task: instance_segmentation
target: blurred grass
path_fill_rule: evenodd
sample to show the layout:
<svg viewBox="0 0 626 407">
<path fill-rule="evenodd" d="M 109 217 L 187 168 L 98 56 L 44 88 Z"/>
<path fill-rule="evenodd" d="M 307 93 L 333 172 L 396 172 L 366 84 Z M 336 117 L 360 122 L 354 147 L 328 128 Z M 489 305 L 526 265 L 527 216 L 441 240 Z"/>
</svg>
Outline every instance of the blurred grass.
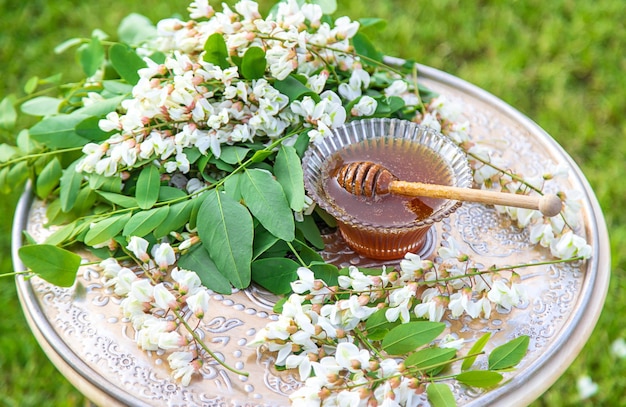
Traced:
<svg viewBox="0 0 626 407">
<path fill-rule="evenodd" d="M 481 1 L 441 0 L 434 2 L 416 2 L 412 0 L 386 0 L 375 2 L 341 1 L 336 16 L 347 14 L 354 18 L 377 17 L 387 20 L 390 25 L 373 40 L 388 54 L 430 65 L 462 78 L 496 95 L 535 121 L 559 142 L 580 166 L 593 188 L 604 211 L 611 238 L 612 279 L 605 308 L 598 324 L 588 343 L 569 369 L 533 406 L 626 406 L 626 360 L 617 359 L 608 351 L 614 339 L 626 336 L 626 329 L 621 320 L 626 304 L 626 260 L 621 249 L 626 243 L 626 186 L 622 180 L 626 150 L 626 98 L 623 93 L 626 88 L 626 26 L 623 21 L 623 2 L 619 0 L 577 1 L 571 0 Z M 111 3 L 64 0 L 34 0 L 28 1 L 0 0 L 0 73 L 0 98 L 9 93 L 19 93 L 28 78 L 34 75 L 44 77 L 62 71 L 66 79 L 80 77 L 72 52 L 55 56 L 51 49 L 68 38 L 89 35 L 93 29 L 100 28 L 114 37 L 119 19 L 131 12 L 139 12 L 155 21 L 177 13 L 186 17 L 187 0 L 162 2 L 130 0 Z M 53 367 L 39 348 L 24 321 L 11 279 L 0 279 L 0 309 L 6 310 L 0 320 L 0 406 L 78 406 L 85 400 Z M 1 271 L 10 271 L 10 215 L 0 219 Z M 599 385 L 598 393 L 586 401 L 577 400 L 576 379 L 586 373 Z M 6 215 L 12 213 L 16 197 L 1 200 L 0 207 Z M 261 4 L 267 9 L 269 1 Z"/>
</svg>

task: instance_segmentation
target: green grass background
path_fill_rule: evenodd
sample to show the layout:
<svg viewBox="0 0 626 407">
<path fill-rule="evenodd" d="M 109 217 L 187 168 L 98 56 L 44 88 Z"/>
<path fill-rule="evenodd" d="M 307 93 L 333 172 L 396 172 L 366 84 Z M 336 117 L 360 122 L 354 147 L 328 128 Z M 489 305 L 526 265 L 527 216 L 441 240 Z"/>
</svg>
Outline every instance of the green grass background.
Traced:
<svg viewBox="0 0 626 407">
<path fill-rule="evenodd" d="M 626 185 L 621 178 L 625 172 L 626 136 L 626 26 L 623 20 L 623 0 L 578 1 L 574 0 L 480 1 L 443 0 L 431 1 L 399 0 L 360 1 L 340 0 L 337 16 L 347 14 L 354 18 L 379 17 L 389 21 L 388 27 L 373 41 L 388 54 L 417 61 L 451 73 L 491 92 L 533 119 L 562 145 L 580 166 L 594 189 L 604 211 L 611 237 L 612 279 L 606 305 L 597 327 L 582 352 L 566 372 L 534 405 L 539 406 L 613 406 L 626 405 L 626 360 L 616 359 L 609 351 L 611 341 L 626 335 L 623 319 L 626 306 L 625 256 L 621 250 L 626 244 Z M 72 52 L 55 56 L 52 49 L 67 38 L 89 35 L 93 29 L 100 28 L 114 37 L 119 19 L 131 12 L 138 12 L 155 21 L 177 13 L 186 17 L 187 0 L 154 1 L 150 0 L 98 1 L 59 0 L 0 0 L 0 99 L 9 93 L 19 94 L 27 79 L 34 75 L 44 77 L 61 71 L 68 80 L 80 75 Z M 84 398 L 59 374 L 40 349 L 31 334 L 22 315 L 11 277 L 0 281 L 0 406 L 75 406 L 84 404 Z M 11 271 L 10 248 L 10 228 L 16 196 L 1 198 L 0 209 L 5 216 L 0 217 L 1 272 Z M 599 386 L 598 394 L 587 400 L 578 401 L 575 381 L 582 374 L 588 374 Z M 266 10 L 270 3 L 265 1 L 262 8 Z"/>
</svg>

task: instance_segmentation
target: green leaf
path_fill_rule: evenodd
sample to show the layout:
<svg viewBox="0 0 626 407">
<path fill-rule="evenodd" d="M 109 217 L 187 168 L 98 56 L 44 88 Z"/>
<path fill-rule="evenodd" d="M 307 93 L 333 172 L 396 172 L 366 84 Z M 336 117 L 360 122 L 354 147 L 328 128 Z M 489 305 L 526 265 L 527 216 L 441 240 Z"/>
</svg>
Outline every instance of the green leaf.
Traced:
<svg viewBox="0 0 626 407">
<path fill-rule="evenodd" d="M 124 227 L 122 233 L 123 236 L 134 236 L 143 237 L 147 235 L 159 226 L 168 216 L 170 207 L 166 206 L 161 207 L 148 210 L 140 211 L 132 215 L 132 216 L 128 222 Z"/>
<path fill-rule="evenodd" d="M 0 162 L 5 162 L 9 160 L 19 153 L 18 149 L 14 146 L 9 144 L 3 143 L 4 144 L 0 144 Z"/>
<path fill-rule="evenodd" d="M 225 194 L 213 189 L 207 193 L 200 207 L 197 218 L 197 229 L 201 240 L 209 255 L 223 274 L 227 275 L 232 284 L 237 288 L 242 289 L 249 285 L 251 277 L 251 265 L 253 241 L 253 224 L 252 217 L 245 207 Z"/>
<path fill-rule="evenodd" d="M 222 34 L 215 33 L 208 37 L 208 38 L 204 45 L 205 53 L 203 57 L 204 61 L 218 66 L 223 69 L 227 69 L 230 65 L 228 61 L 228 56 L 229 56 L 226 44 Z"/>
<path fill-rule="evenodd" d="M 21 161 L 11 166 L 7 174 L 6 182 L 13 188 L 18 187 L 16 186 L 21 186 L 24 181 L 28 178 L 30 171 L 26 162 L 27 161 Z"/>
<path fill-rule="evenodd" d="M 318 249 L 323 249 L 325 245 L 319 229 L 315 221 L 312 216 L 304 216 L 304 220 L 301 222 L 296 222 L 295 224 L 297 229 L 302 232 L 307 241 L 314 245 Z"/>
<path fill-rule="evenodd" d="M 127 45 L 119 43 L 115 43 L 109 50 L 109 57 L 111 64 L 121 77 L 123 79 L 130 84 L 135 85 L 139 80 L 138 70 L 146 67 L 145 61 L 137 55 L 137 53 Z"/>
<path fill-rule="evenodd" d="M 487 332 L 487 333 L 480 337 L 474 344 L 468 352 L 468 355 L 477 354 L 483 351 L 484 347 L 488 342 L 491 336 L 491 332 Z M 461 367 L 462 370 L 467 370 L 472 366 L 475 361 L 477 356 L 469 356 L 463 360 Z"/>
<path fill-rule="evenodd" d="M 387 25 L 386 20 L 379 18 L 365 18 L 361 18 L 357 21 L 359 21 L 359 31 L 361 32 L 378 31 L 382 31 Z"/>
<path fill-rule="evenodd" d="M 260 225 L 255 228 L 255 231 L 253 245 L 253 259 L 256 259 L 277 243 L 280 240 Z"/>
<path fill-rule="evenodd" d="M 492 371 L 486 370 L 488 371 L 468 371 L 461 373 L 456 376 L 456 380 L 468 386 L 482 388 L 491 388 L 497 385 L 502 381 L 503 377 L 500 373 Z"/>
<path fill-rule="evenodd" d="M 451 360 L 456 354 L 456 349 L 448 348 L 440 348 L 432 347 L 419 350 L 413 353 L 406 358 L 404 363 L 408 367 L 413 367 L 421 370 L 425 374 L 433 375 L 438 373 L 445 367 L 445 363 Z"/>
<path fill-rule="evenodd" d="M 84 243 L 90 246 L 102 244 L 115 237 L 122 231 L 124 227 L 131 217 L 131 211 L 124 214 L 114 215 L 91 225 L 89 230 L 86 234 Z"/>
<path fill-rule="evenodd" d="M 159 189 L 158 202 L 163 202 L 175 200 L 184 199 L 187 197 L 187 193 L 180 189 L 175 187 L 165 186 L 167 185 L 161 185 Z"/>
<path fill-rule="evenodd" d="M 218 293 L 225 294 L 232 294 L 232 288 L 228 278 L 221 273 L 203 246 L 199 244 L 180 256 L 177 263 L 180 268 L 188 270 L 195 271 L 204 286 Z"/>
<path fill-rule="evenodd" d="M 256 169 L 247 169 L 241 178 L 240 183 L 242 196 L 246 205 L 250 211 L 268 231 L 284 241 L 292 241 L 295 236 L 295 230 L 294 219 L 281 186 L 268 171 Z"/>
<path fill-rule="evenodd" d="M 89 175 L 88 180 L 89 187 L 94 190 L 99 189 L 106 192 L 120 192 L 122 189 L 122 182 L 121 177 L 117 176 L 108 177 L 100 174 L 93 173 Z M 135 205 L 132 206 L 137 206 L 135 200 Z"/>
<path fill-rule="evenodd" d="M 262 162 L 267 158 L 273 154 L 275 154 L 273 152 L 265 149 L 261 150 L 259 150 L 254 153 L 250 160 L 254 163 L 258 163 Z"/>
<path fill-rule="evenodd" d="M 52 245 L 60 245 L 72 236 L 76 227 L 76 222 L 71 223 L 63 226 L 55 231 L 50 235 L 46 239 L 44 243 Z"/>
<path fill-rule="evenodd" d="M 119 206 L 123 208 L 135 208 L 139 206 L 135 198 L 120 194 L 98 190 L 96 192 L 109 202 L 115 205 Z"/>
<path fill-rule="evenodd" d="M 388 98 L 386 97 L 377 99 L 378 104 L 375 112 L 373 116 L 382 116 L 386 117 L 392 114 L 401 109 L 405 106 L 405 101 L 401 98 L 396 96 L 392 96 Z"/>
<path fill-rule="evenodd" d="M 305 197 L 302 165 L 299 157 L 294 147 L 281 144 L 280 148 L 275 161 L 274 168 L 274 173 L 278 181 L 281 185 L 289 202 L 291 209 L 297 212 L 301 211 L 304 207 Z"/>
<path fill-rule="evenodd" d="M 29 78 L 24 87 L 24 92 L 28 95 L 32 94 L 37 88 L 39 84 L 39 78 L 36 76 Z"/>
<path fill-rule="evenodd" d="M 384 339 L 388 332 L 395 327 L 400 325 L 402 321 L 398 320 L 393 322 L 388 321 L 385 315 L 387 308 L 382 309 L 378 310 L 367 319 L 366 324 L 367 335 L 368 339 L 377 341 Z"/>
<path fill-rule="evenodd" d="M 45 96 L 40 96 L 29 100 L 23 103 L 20 107 L 21 111 L 26 114 L 34 116 L 46 116 L 58 113 L 58 109 L 60 105 L 63 101 L 62 99 Z"/>
<path fill-rule="evenodd" d="M 221 160 L 229 164 L 233 164 L 233 165 L 242 163 L 245 159 L 246 156 L 250 149 L 246 147 L 236 146 L 225 146 L 221 148 L 220 160 Z"/>
<path fill-rule="evenodd" d="M 42 200 L 46 198 L 54 189 L 58 185 L 63 172 L 61 164 L 58 157 L 54 157 L 43 169 L 37 178 L 36 183 L 36 194 Z"/>
<path fill-rule="evenodd" d="M 489 370 L 498 370 L 510 368 L 518 364 L 526 353 L 529 343 L 529 337 L 525 335 L 522 335 L 492 350 L 488 358 Z"/>
<path fill-rule="evenodd" d="M 137 203 L 141 209 L 150 209 L 157 201 L 159 196 L 160 184 L 160 173 L 157 167 L 153 165 L 149 165 L 143 168 L 137 180 L 135 196 L 136 196 Z"/>
<path fill-rule="evenodd" d="M 80 136 L 88 140 L 98 142 L 107 140 L 109 138 L 110 132 L 106 132 L 100 129 L 99 125 L 100 117 L 92 116 L 93 117 L 88 117 L 77 124 L 75 128 L 76 133 Z"/>
<path fill-rule="evenodd" d="M 326 263 L 314 263 L 309 266 L 309 269 L 313 272 L 316 279 L 320 279 L 324 281 L 328 286 L 337 286 L 339 273 L 338 269 L 335 265 Z"/>
<path fill-rule="evenodd" d="M 18 251 L 18 255 L 26 267 L 39 276 L 52 284 L 62 287 L 70 287 L 74 282 L 78 270 L 81 263 L 81 257 L 74 253 L 58 247 L 47 244 L 39 244 L 20 247 Z"/>
<path fill-rule="evenodd" d="M 301 82 L 293 75 L 289 75 L 284 79 L 275 81 L 274 86 L 280 93 L 285 95 L 289 98 L 290 102 L 294 101 L 299 100 L 305 96 L 310 96 L 315 99 L 320 97 L 314 91 L 307 87 Z"/>
<path fill-rule="evenodd" d="M 171 232 L 176 231 L 188 223 L 195 203 L 192 199 L 187 201 L 181 202 L 169 206 L 169 213 L 166 219 L 154 230 L 154 234 L 157 238 L 165 236 Z"/>
<path fill-rule="evenodd" d="M 304 243 L 302 243 L 297 237 L 295 241 L 301 245 L 297 249 L 303 262 L 308 265 L 315 264 L 327 264 L 324 259 L 317 250 L 315 250 Z M 339 268 L 335 267 L 337 273 Z M 336 284 L 329 284 L 332 285 L 338 285 Z"/>
<path fill-rule="evenodd" d="M 150 19 L 142 15 L 135 13 L 131 13 L 123 19 L 118 27 L 118 36 L 122 42 L 132 45 L 138 45 L 156 36 L 157 32 L 156 28 L 150 20 Z"/>
<path fill-rule="evenodd" d="M 455 398 L 450 388 L 447 384 L 441 383 L 430 383 L 426 389 L 427 396 L 430 403 L 432 407 L 453 407 L 457 406 Z"/>
<path fill-rule="evenodd" d="M 104 48 L 100 40 L 97 36 L 93 36 L 87 45 L 80 48 L 78 52 L 81 65 L 86 76 L 90 77 L 94 75 L 104 62 L 105 54 Z"/>
<path fill-rule="evenodd" d="M 104 80 L 102 83 L 104 90 L 112 94 L 117 95 L 124 96 L 131 93 L 133 86 L 127 83 L 121 82 L 118 80 Z"/>
<path fill-rule="evenodd" d="M 47 117 L 35 124 L 29 131 L 32 139 L 43 144 L 52 149 L 59 149 L 81 147 L 90 141 L 80 136 L 75 131 L 76 126 L 89 116 L 82 114 L 78 114 L 75 112 L 72 114 L 65 114 Z"/>
<path fill-rule="evenodd" d="M 285 258 L 265 258 L 257 260 L 252 263 L 252 280 L 272 293 L 280 295 L 289 293 L 291 289 L 290 283 L 297 278 L 297 270 L 300 265 L 291 259 Z"/>
<path fill-rule="evenodd" d="M 73 115 L 96 116 L 104 116 L 112 111 L 116 110 L 116 109 L 127 96 L 128 95 L 124 94 L 97 101 L 92 104 L 80 108 L 71 114 Z M 79 122 L 83 120 L 81 119 Z"/>
<path fill-rule="evenodd" d="M 267 62 L 265 57 L 265 53 L 262 48 L 254 46 L 248 48 L 243 57 L 241 65 L 241 75 L 245 78 L 249 80 L 258 79 L 264 76 Z"/>
<path fill-rule="evenodd" d="M 12 191 L 12 190 L 14 186 L 8 183 L 7 180 L 9 169 L 9 167 L 5 167 L 1 169 L 0 170 L 0 193 L 3 193 L 7 194 Z"/>
<path fill-rule="evenodd" d="M 63 171 L 63 174 L 60 179 L 60 198 L 62 212 L 68 212 L 73 208 L 79 193 L 83 175 L 76 171 L 76 166 L 79 161 L 75 161 Z"/>
<path fill-rule="evenodd" d="M 369 60 L 373 60 L 379 62 L 383 62 L 383 55 L 372 43 L 368 37 L 364 34 L 359 32 L 354 36 L 352 41 L 354 47 L 357 54 L 364 57 L 362 60 L 363 63 L 371 65 L 377 65 Z"/>
<path fill-rule="evenodd" d="M 425 321 L 417 321 L 400 325 L 392 329 L 385 337 L 382 342 L 382 349 L 390 355 L 401 355 L 413 351 L 419 347 L 428 343 L 435 339 L 438 335 L 442 333 L 445 328 L 445 323 Z"/>
<path fill-rule="evenodd" d="M 14 127 L 17 120 L 17 112 L 13 104 L 13 96 L 9 95 L 0 101 L 0 128 L 7 130 L 10 130 Z"/>
</svg>

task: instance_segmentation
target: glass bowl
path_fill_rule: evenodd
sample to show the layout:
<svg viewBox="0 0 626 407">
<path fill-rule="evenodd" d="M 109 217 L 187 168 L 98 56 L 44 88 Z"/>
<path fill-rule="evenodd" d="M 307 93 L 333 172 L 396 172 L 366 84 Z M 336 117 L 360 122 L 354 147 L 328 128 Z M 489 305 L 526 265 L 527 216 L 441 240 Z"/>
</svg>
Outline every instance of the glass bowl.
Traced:
<svg viewBox="0 0 626 407">
<path fill-rule="evenodd" d="M 310 197 L 323 209 L 336 219 L 340 233 L 348 246 L 361 256 L 379 260 L 390 260 L 403 258 L 407 252 L 418 252 L 424 245 L 429 230 L 434 224 L 449 216 L 461 205 L 460 201 L 429 198 L 413 198 L 390 195 L 358 196 L 347 191 L 339 185 L 336 176 L 340 167 L 356 161 L 366 161 L 381 165 L 401 180 L 440 184 L 469 188 L 472 184 L 472 175 L 465 153 L 447 137 L 435 130 L 406 120 L 375 118 L 353 121 L 333 130 L 332 134 L 311 144 L 303 157 L 304 184 Z"/>
</svg>

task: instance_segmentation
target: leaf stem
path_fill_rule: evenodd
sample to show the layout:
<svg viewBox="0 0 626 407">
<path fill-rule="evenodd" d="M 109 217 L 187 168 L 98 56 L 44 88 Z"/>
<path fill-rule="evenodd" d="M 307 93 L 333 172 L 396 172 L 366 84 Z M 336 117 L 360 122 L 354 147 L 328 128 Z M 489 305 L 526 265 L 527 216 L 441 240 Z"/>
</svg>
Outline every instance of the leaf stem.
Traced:
<svg viewBox="0 0 626 407">
<path fill-rule="evenodd" d="M 172 311 L 189 332 L 197 343 L 216 361 L 222 366 L 228 370 L 236 374 L 241 375 L 248 377 L 249 373 L 238 370 L 230 366 L 223 361 L 213 352 L 212 352 L 195 331 L 182 316 L 177 310 L 172 310 Z"/>
<path fill-rule="evenodd" d="M 45 152 L 33 154 L 30 154 L 11 159 L 3 163 L 0 163 L 0 168 L 12 165 L 19 162 L 24 161 L 31 159 L 43 157 L 50 155 L 62 154 L 68 152 L 81 151 L 83 147 L 79 147 L 68 148 L 57 150 L 53 150 Z"/>
</svg>

